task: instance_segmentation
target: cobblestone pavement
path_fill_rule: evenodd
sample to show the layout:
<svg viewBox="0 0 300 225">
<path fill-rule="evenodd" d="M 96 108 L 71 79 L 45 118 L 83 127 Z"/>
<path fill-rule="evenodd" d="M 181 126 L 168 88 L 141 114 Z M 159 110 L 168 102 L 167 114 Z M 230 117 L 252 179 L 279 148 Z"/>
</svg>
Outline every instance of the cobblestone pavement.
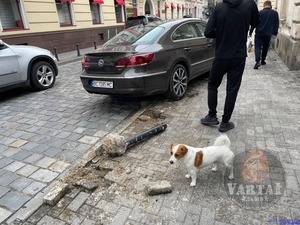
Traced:
<svg viewBox="0 0 300 225">
<path fill-rule="evenodd" d="M 142 111 L 143 117 L 135 120 L 126 127 L 119 130 L 121 134 L 127 137 L 150 125 L 161 122 L 169 124 L 166 131 L 129 149 L 124 155 L 117 157 L 109 157 L 104 154 L 99 158 L 95 158 L 85 165 L 92 168 L 100 173 L 103 169 L 107 168 L 107 172 L 99 181 L 98 189 L 90 192 L 82 188 L 73 187 L 55 206 L 43 205 L 32 214 L 13 222 L 13 223 L 26 225 L 33 224 L 44 225 L 49 224 L 117 224 L 180 224 L 223 225 L 234 224 L 238 225 L 265 224 L 300 224 L 300 134 L 298 117 L 300 110 L 300 71 L 289 71 L 274 52 L 270 51 L 266 66 L 262 66 L 257 70 L 253 70 L 254 63 L 253 54 L 248 58 L 241 88 L 232 120 L 236 124 L 236 128 L 227 132 L 231 142 L 231 149 L 236 154 L 253 149 L 261 149 L 269 152 L 279 160 L 285 171 L 285 189 L 283 194 L 278 200 L 273 202 L 266 207 L 248 208 L 231 199 L 225 189 L 223 173 L 225 168 L 221 167 L 218 172 L 212 173 L 209 167 L 202 169 L 199 173 L 196 187 L 189 187 L 189 181 L 184 176 L 186 172 L 184 166 L 181 162 L 174 165 L 169 165 L 169 150 L 171 143 L 183 143 L 193 146 L 209 146 L 219 133 L 217 127 L 208 127 L 200 124 L 200 118 L 206 115 L 207 77 L 195 80 L 187 95 L 182 101 L 172 102 L 162 98 L 152 102 L 151 106 Z M 146 188 L 163 180 L 169 182 L 172 186 L 172 192 L 167 194 L 148 196 Z M 82 94 L 76 102 L 85 108 L 97 105 L 96 110 L 101 110 L 99 101 L 104 101 L 89 96 L 90 100 L 87 105 Z M 219 91 L 219 117 L 221 117 L 225 93 L 225 81 Z M 67 108 L 67 103 L 57 106 L 41 115 L 51 115 L 54 109 L 56 114 L 61 109 Z M 38 103 L 32 99 L 35 106 L 44 101 L 46 93 L 36 94 L 29 94 L 45 96 Z M 1 110 L 7 110 L 8 105 L 4 104 Z M 35 175 L 41 177 L 48 179 L 52 176 Z M 75 110 L 71 110 L 67 118 L 72 116 Z M 3 224 L 12 223 L 12 217 Z M 14 97 L 18 101 L 22 101 L 22 97 Z M 54 96 L 65 94 L 62 92 L 56 95 L 53 91 Z M 33 115 L 40 116 L 40 111 Z M 110 130 L 104 130 L 105 135 Z M 6 135 L 7 140 L 12 135 Z M 51 145 L 52 141 L 44 145 Z M 9 128 L 4 131 L 9 133 Z"/>
<path fill-rule="evenodd" d="M 71 165 L 74 164 L 87 154 L 90 148 L 104 136 L 112 131 L 126 119 L 141 108 L 141 104 L 145 104 L 140 100 L 127 100 L 98 95 L 90 95 L 83 89 L 79 77 L 81 65 L 77 57 L 77 62 L 60 65 L 56 85 L 51 89 L 39 92 L 32 92 L 22 89 L 17 89 L 0 94 L 0 101 L 0 223 L 7 218 L 13 216 L 23 218 L 36 209 L 42 204 L 42 198 Z"/>
</svg>

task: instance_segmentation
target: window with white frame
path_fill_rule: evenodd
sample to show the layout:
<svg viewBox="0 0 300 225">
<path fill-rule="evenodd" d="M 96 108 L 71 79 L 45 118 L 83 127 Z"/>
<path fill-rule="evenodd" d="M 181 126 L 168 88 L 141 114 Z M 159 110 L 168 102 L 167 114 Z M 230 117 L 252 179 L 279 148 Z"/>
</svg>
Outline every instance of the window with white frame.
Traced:
<svg viewBox="0 0 300 225">
<path fill-rule="evenodd" d="M 58 12 L 59 22 L 61 26 L 66 26 L 73 25 L 73 11 L 72 2 L 75 0 L 55 0 L 56 4 L 57 12 Z"/>
<path fill-rule="evenodd" d="M 103 23 L 103 17 L 102 4 L 105 2 L 102 0 L 90 0 L 90 7 L 92 18 L 93 24 L 98 24 Z"/>
<path fill-rule="evenodd" d="M 116 19 L 117 23 L 120 23 L 125 22 L 124 7 L 125 3 L 124 0 L 115 0 L 115 11 Z"/>
<path fill-rule="evenodd" d="M 21 15 L 23 11 L 21 1 L 19 0 L 0 0 L 0 28 L 1 26 L 3 30 L 16 29 L 22 29 L 24 28 L 24 24 L 22 19 L 22 15 Z"/>
</svg>

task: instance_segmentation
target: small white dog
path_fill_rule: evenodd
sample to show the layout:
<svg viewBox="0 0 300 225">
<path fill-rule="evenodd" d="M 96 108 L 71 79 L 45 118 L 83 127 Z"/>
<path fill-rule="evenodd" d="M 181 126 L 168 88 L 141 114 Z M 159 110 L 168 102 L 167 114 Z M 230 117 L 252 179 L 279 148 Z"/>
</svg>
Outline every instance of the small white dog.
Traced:
<svg viewBox="0 0 300 225">
<path fill-rule="evenodd" d="M 230 149 L 230 140 L 226 134 L 223 134 L 217 137 L 213 145 L 208 147 L 201 148 L 197 148 L 182 144 L 171 144 L 171 154 L 170 163 L 173 164 L 177 161 L 182 158 L 185 165 L 189 173 L 184 177 L 189 178 L 193 178 L 189 186 L 196 186 L 197 171 L 202 167 L 209 166 L 207 165 L 213 164 L 212 171 L 217 171 L 217 162 L 223 162 L 227 168 L 229 166 L 230 172 L 229 179 L 233 179 L 233 163 L 234 153 Z"/>
</svg>

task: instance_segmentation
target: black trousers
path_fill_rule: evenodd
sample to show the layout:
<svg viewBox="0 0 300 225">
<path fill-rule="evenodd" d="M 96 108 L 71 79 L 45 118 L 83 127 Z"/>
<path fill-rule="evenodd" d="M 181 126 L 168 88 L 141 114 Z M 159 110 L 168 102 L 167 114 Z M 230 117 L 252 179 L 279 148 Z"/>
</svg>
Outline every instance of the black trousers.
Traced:
<svg viewBox="0 0 300 225">
<path fill-rule="evenodd" d="M 255 47 L 255 58 L 256 62 L 259 62 L 260 60 L 265 61 L 268 51 L 270 44 L 271 36 L 267 35 L 255 35 L 254 43 Z"/>
<path fill-rule="evenodd" d="M 213 63 L 210 75 L 209 74 L 208 89 L 208 101 L 209 115 L 212 117 L 216 116 L 217 112 L 216 110 L 218 101 L 218 88 L 222 81 L 223 77 L 227 72 L 226 96 L 224 108 L 224 113 L 222 117 L 222 122 L 228 122 L 231 118 L 232 113 L 234 109 L 235 104 L 238 92 L 240 87 L 245 66 L 246 58 L 221 59 L 216 58 Z"/>
</svg>

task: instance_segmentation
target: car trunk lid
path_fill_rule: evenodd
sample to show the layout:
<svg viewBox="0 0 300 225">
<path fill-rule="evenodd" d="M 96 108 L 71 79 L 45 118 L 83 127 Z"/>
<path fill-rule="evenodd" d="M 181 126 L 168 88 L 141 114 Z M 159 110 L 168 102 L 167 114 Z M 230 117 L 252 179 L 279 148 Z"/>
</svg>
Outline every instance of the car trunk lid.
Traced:
<svg viewBox="0 0 300 225">
<path fill-rule="evenodd" d="M 126 45 L 118 45 L 116 46 L 102 46 L 98 49 L 93 52 L 86 54 L 82 60 L 82 64 L 83 68 L 87 73 L 106 74 L 119 74 L 123 72 L 126 67 L 122 66 L 123 67 L 117 66 L 116 67 L 117 62 L 122 59 L 128 57 L 130 57 L 137 54 L 137 50 L 140 50 L 148 46 L 146 45 L 142 46 Z"/>
</svg>

